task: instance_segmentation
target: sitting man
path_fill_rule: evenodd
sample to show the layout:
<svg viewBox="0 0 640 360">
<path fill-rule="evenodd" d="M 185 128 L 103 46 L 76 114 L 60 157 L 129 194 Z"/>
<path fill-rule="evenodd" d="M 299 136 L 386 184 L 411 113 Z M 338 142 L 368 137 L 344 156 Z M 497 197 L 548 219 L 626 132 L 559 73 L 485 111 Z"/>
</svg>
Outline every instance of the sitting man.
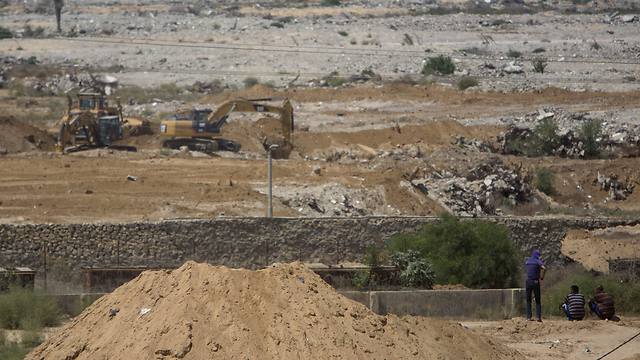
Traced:
<svg viewBox="0 0 640 360">
<path fill-rule="evenodd" d="M 589 306 L 591 313 L 595 313 L 600 319 L 605 320 L 612 320 L 616 321 L 620 319 L 615 315 L 614 299 L 609 294 L 605 292 L 602 286 L 598 286 L 594 291 L 594 296 L 589 302 Z"/>
<path fill-rule="evenodd" d="M 573 320 L 578 321 L 584 319 L 585 313 L 585 299 L 583 295 L 579 293 L 579 287 L 576 285 L 571 285 L 571 293 L 565 298 L 564 303 L 560 306 L 566 315 L 568 320 L 572 321 Z"/>
</svg>

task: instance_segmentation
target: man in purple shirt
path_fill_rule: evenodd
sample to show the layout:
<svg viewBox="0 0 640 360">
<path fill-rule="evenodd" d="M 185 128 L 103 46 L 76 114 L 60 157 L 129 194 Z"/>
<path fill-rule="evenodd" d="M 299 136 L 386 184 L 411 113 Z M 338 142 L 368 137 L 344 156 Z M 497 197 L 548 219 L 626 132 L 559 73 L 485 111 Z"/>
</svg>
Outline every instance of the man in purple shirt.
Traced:
<svg viewBox="0 0 640 360">
<path fill-rule="evenodd" d="M 541 298 L 540 281 L 544 279 L 545 268 L 544 263 L 540 257 L 540 250 L 533 250 L 531 257 L 527 258 L 525 262 L 526 281 L 525 285 L 526 293 L 526 306 L 527 320 L 532 320 L 532 294 L 535 298 L 536 304 L 536 320 L 541 322 Z"/>
</svg>

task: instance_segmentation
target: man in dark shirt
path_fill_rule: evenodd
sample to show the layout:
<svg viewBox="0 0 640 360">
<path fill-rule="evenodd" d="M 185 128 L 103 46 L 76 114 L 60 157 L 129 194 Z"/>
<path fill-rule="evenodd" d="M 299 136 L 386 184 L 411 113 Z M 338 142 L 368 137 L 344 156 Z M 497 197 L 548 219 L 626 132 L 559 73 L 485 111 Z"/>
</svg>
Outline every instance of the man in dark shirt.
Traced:
<svg viewBox="0 0 640 360">
<path fill-rule="evenodd" d="M 527 320 L 532 320 L 532 294 L 535 298 L 536 304 L 536 315 L 537 321 L 541 322 L 541 297 L 540 282 L 544 277 L 545 268 L 544 263 L 540 257 L 540 250 L 533 250 L 531 257 L 527 258 L 525 262 L 526 282 L 525 281 L 526 297 L 526 304 Z"/>
<path fill-rule="evenodd" d="M 602 286 L 598 286 L 594 291 L 594 297 L 589 301 L 589 305 L 591 312 L 596 314 L 600 319 L 605 320 L 615 320 L 619 319 L 615 315 L 615 310 L 613 298 L 609 294 L 605 292 Z"/>
<path fill-rule="evenodd" d="M 571 293 L 566 297 L 564 303 L 560 306 L 566 315 L 568 320 L 583 320 L 585 315 L 585 299 L 583 295 L 579 293 L 579 287 L 576 285 L 571 285 Z"/>
</svg>

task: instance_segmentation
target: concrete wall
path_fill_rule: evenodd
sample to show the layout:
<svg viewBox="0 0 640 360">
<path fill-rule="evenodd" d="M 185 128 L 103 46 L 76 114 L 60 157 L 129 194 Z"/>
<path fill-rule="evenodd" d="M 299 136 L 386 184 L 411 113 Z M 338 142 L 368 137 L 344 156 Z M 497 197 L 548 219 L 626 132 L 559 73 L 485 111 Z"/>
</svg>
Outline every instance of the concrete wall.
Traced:
<svg viewBox="0 0 640 360">
<path fill-rule="evenodd" d="M 117 224 L 54 224 L 0 225 L 0 266 L 27 266 L 40 271 L 53 268 L 66 268 L 76 270 L 83 267 L 138 266 L 177 267 L 187 260 L 206 261 L 210 263 L 238 267 L 256 268 L 276 262 L 300 260 L 311 262 L 338 263 L 342 261 L 361 260 L 368 246 L 381 244 L 393 234 L 418 230 L 425 223 L 437 221 L 437 218 L 419 217 L 362 217 L 357 218 L 220 218 L 209 220 L 180 220 Z M 568 229 L 581 228 L 589 229 L 612 226 L 639 224 L 640 220 L 602 219 L 530 218 L 489 218 L 489 220 L 502 223 L 509 227 L 512 241 L 525 252 L 538 247 L 549 263 L 560 264 L 566 260 L 560 253 L 561 241 Z"/>
<path fill-rule="evenodd" d="M 368 307 L 374 312 L 378 314 L 414 315 L 445 318 L 488 319 L 495 320 L 515 317 L 524 315 L 524 289 L 517 288 L 511 289 L 459 290 L 424 290 L 402 291 L 339 291 L 343 295 Z"/>
</svg>

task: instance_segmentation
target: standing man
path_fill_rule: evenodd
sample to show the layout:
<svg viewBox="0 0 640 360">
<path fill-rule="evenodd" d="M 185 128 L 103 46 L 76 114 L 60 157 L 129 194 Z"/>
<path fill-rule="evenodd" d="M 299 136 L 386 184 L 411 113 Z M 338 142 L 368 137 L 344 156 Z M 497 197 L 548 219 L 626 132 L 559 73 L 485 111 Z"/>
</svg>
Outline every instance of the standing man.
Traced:
<svg viewBox="0 0 640 360">
<path fill-rule="evenodd" d="M 526 304 L 527 320 L 532 321 L 532 294 L 535 298 L 536 304 L 536 320 L 541 323 L 541 296 L 540 281 L 544 279 L 545 268 L 544 263 L 540 257 L 540 250 L 533 250 L 531 257 L 527 258 L 525 262 L 526 281 L 525 285 L 526 293 Z"/>
<path fill-rule="evenodd" d="M 571 293 L 566 297 L 564 302 L 561 306 L 561 308 L 564 312 L 568 320 L 573 321 L 579 321 L 584 319 L 585 313 L 585 299 L 583 295 L 579 293 L 579 287 L 576 285 L 571 285 Z"/>
<path fill-rule="evenodd" d="M 57 29 L 58 33 L 62 32 L 61 31 L 61 12 L 64 5 L 64 1 L 62 0 L 54 0 L 55 14 L 56 15 Z"/>
</svg>

